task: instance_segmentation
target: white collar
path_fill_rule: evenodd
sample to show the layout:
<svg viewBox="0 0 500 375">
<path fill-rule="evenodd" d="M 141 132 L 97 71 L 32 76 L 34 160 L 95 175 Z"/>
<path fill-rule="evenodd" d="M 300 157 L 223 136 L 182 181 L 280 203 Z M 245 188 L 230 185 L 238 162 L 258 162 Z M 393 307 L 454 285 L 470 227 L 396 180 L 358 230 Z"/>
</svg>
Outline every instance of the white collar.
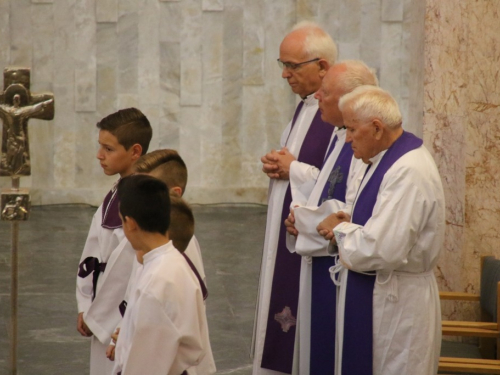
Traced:
<svg viewBox="0 0 500 375">
<path fill-rule="evenodd" d="M 143 264 L 146 265 L 146 264 L 151 262 L 154 260 L 170 251 L 172 249 L 176 250 L 173 246 L 172 241 L 169 241 L 168 243 L 152 250 L 145 254 L 144 253 L 143 260 Z"/>
</svg>

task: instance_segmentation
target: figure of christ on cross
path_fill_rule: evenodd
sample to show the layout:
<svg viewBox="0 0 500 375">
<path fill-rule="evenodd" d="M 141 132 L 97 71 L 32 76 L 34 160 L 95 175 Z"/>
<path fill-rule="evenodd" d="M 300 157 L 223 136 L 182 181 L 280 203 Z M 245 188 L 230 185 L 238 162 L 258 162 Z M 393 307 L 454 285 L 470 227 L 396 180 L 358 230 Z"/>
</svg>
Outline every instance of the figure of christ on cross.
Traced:
<svg viewBox="0 0 500 375">
<path fill-rule="evenodd" d="M 30 68 L 11 67 L 4 70 L 4 91 L 0 93 L 0 119 L 3 124 L 0 166 L 0 176 L 10 176 L 13 178 L 21 176 L 29 176 L 31 173 L 30 152 L 28 132 L 28 120 L 32 118 L 47 120 L 52 120 L 54 116 L 54 97 L 52 93 L 48 93 L 34 94 L 30 92 Z"/>
<path fill-rule="evenodd" d="M 27 123 L 30 118 L 42 112 L 51 103 L 53 103 L 53 98 L 33 105 L 21 107 L 21 99 L 19 93 L 13 96 L 13 106 L 0 104 L 0 117 L 3 122 L 3 126 L 6 127 L 6 139 L 2 139 L 2 155 L 0 167 L 2 171 L 7 171 L 9 175 L 25 175 L 30 170 L 29 149 L 27 146 L 28 141 L 27 132 Z"/>
</svg>

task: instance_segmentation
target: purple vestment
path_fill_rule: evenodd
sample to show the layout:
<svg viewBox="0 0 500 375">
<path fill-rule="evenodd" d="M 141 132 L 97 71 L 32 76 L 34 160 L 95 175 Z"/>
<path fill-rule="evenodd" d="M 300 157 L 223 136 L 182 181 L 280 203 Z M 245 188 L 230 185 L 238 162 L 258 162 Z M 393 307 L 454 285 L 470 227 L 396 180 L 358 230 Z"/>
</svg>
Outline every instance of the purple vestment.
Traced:
<svg viewBox="0 0 500 375">
<path fill-rule="evenodd" d="M 292 370 L 296 327 L 295 320 L 297 315 L 299 291 L 301 256 L 294 253 L 290 253 L 286 246 L 286 232 L 284 221 L 288 215 L 291 202 L 291 190 L 289 185 L 286 192 L 282 208 L 281 221 L 272 286 L 266 332 L 262 358 L 261 367 L 290 374 Z M 322 121 L 320 111 L 318 110 L 310 126 L 302 144 L 297 160 L 319 168 L 321 167 L 334 127 Z M 295 113 L 292 128 L 297 118 L 303 103 L 301 102 Z"/>
<path fill-rule="evenodd" d="M 373 375 L 373 292 L 375 280 L 375 275 L 367 275 L 348 270 L 345 309 L 342 366 L 342 375 Z M 384 176 L 389 169 L 397 160 L 408 152 L 418 148 L 422 145 L 423 141 L 410 133 L 405 132 L 392 144 L 383 157 L 358 197 L 352 216 L 352 223 L 364 226 L 371 217 Z"/>
</svg>

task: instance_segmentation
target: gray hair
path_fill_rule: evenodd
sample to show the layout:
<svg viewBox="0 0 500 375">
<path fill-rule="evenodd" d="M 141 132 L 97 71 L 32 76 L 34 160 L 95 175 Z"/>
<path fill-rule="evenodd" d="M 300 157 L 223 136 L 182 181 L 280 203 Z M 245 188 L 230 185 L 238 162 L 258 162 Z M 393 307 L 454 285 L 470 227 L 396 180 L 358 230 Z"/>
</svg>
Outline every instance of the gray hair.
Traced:
<svg viewBox="0 0 500 375">
<path fill-rule="evenodd" d="M 339 101 L 339 109 L 343 112 L 348 108 L 355 112 L 357 117 L 357 121 L 369 121 L 376 118 L 383 122 L 389 129 L 395 129 L 402 125 L 402 117 L 397 103 L 390 93 L 378 87 L 365 85 L 358 87 L 351 92 L 341 97 Z"/>
<path fill-rule="evenodd" d="M 331 65 L 335 64 L 337 57 L 337 47 L 330 35 L 326 32 L 317 24 L 311 21 L 301 21 L 292 28 L 292 31 L 300 30 L 306 32 L 306 36 L 304 44 L 304 49 L 308 57 L 312 59 L 317 58 L 321 58 L 326 60 Z"/>
<path fill-rule="evenodd" d="M 352 91 L 358 87 L 365 85 L 378 86 L 378 80 L 375 74 L 374 69 L 369 68 L 365 63 L 359 60 L 345 60 L 337 63 L 336 66 L 341 65 L 345 65 L 346 69 L 343 73 L 338 76 L 336 83 L 340 88 L 343 92 L 347 93 Z"/>
</svg>

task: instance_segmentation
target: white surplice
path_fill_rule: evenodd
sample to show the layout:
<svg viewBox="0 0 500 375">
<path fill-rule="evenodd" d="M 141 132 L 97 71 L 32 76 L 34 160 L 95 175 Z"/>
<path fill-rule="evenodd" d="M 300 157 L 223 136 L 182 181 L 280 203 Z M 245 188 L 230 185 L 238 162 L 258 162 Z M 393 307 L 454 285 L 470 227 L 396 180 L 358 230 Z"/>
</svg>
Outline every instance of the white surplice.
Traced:
<svg viewBox="0 0 500 375">
<path fill-rule="evenodd" d="M 285 194 L 289 185 L 289 181 L 272 179 L 269 186 L 267 219 L 262 261 L 260 274 L 252 348 L 253 361 L 253 375 L 268 375 L 281 374 L 278 372 L 261 368 L 263 350 L 266 334 L 267 322 L 277 249 L 280 226 L 283 225 L 281 216 Z M 317 100 L 311 95 L 304 99 L 304 104 L 292 129 L 291 121 L 281 136 L 280 147 L 286 146 L 291 154 L 297 158 L 306 134 L 318 110 Z M 305 181 L 309 178 L 313 180 L 312 187 L 319 173 L 319 169 L 303 163 L 297 163 L 297 173 L 303 173 Z M 290 168 L 290 174 L 295 172 Z"/>
<path fill-rule="evenodd" d="M 84 312 L 83 317 L 85 322 L 94 335 L 91 340 L 90 375 L 96 375 L 111 374 L 113 365 L 106 357 L 106 350 L 112 334 L 121 318 L 118 307 L 123 300 L 130 276 L 135 253 L 125 237 L 122 228 L 108 229 L 102 227 L 102 204 L 94 215 L 81 258 L 80 263 L 88 257 L 98 258 L 100 262 L 107 263 L 105 272 L 101 273 L 98 280 L 95 298 L 92 302 L 93 284 L 93 275 L 91 274 L 84 278 L 77 276 L 77 282 L 76 295 L 78 307 L 78 312 Z"/>
<path fill-rule="evenodd" d="M 115 367 L 112 373 L 116 374 L 121 371 L 122 375 L 180 375 L 185 369 L 190 374 L 215 374 L 215 367 L 195 370 L 189 369 L 200 364 L 206 356 L 212 356 L 209 339 L 205 308 L 199 281 L 184 258 L 170 242 L 145 254 L 143 266 L 138 268 L 131 291 L 126 312 L 123 320 L 115 352 Z"/>
<path fill-rule="evenodd" d="M 436 375 L 441 343 L 441 318 L 438 288 L 433 271 L 443 244 L 445 224 L 445 204 L 441 180 L 433 158 L 423 145 L 422 146 L 405 154 L 393 164 L 385 174 L 381 184 L 371 218 L 362 226 L 351 223 L 342 223 L 334 228 L 341 259 L 352 270 L 361 272 L 377 271 L 373 300 L 373 346 L 374 352 L 373 375 Z M 362 182 L 360 192 L 372 175 L 386 151 L 371 159 L 372 165 Z"/>
<path fill-rule="evenodd" d="M 200 276 L 206 284 L 206 277 L 202 257 L 201 251 L 199 243 L 194 235 L 193 235 L 184 253 L 185 253 L 192 262 L 196 268 Z"/>
</svg>

